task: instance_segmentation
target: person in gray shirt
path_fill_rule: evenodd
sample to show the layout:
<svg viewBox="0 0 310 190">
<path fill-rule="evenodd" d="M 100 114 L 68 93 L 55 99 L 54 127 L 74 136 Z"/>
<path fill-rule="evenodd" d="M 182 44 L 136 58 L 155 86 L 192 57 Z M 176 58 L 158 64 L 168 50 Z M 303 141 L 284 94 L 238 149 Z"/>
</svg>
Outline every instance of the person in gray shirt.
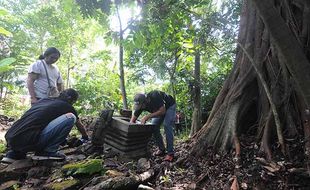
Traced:
<svg viewBox="0 0 310 190">
<path fill-rule="evenodd" d="M 58 68 L 55 64 L 58 60 L 60 56 L 59 50 L 54 47 L 50 47 L 46 49 L 43 55 L 40 55 L 39 60 L 30 65 L 28 72 L 27 85 L 28 89 L 31 99 L 31 104 L 36 103 L 39 99 L 51 97 L 57 97 L 63 89 L 63 80 L 60 73 Z"/>
</svg>

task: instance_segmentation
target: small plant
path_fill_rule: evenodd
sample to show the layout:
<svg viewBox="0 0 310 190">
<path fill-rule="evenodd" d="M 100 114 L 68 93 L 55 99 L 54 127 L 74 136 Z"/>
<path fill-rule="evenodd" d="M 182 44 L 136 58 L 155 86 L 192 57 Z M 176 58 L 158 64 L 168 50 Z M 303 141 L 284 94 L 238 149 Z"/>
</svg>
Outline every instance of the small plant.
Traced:
<svg viewBox="0 0 310 190">
<path fill-rule="evenodd" d="M 4 153 L 6 150 L 6 144 L 1 141 L 0 142 L 0 153 Z"/>
<path fill-rule="evenodd" d="M 165 175 L 161 176 L 160 177 L 160 184 L 167 185 L 172 184 L 172 181 L 170 177 L 171 176 Z"/>
<path fill-rule="evenodd" d="M 13 185 L 13 189 L 16 190 L 20 189 L 19 185 L 18 184 L 14 184 L 16 185 Z"/>
</svg>

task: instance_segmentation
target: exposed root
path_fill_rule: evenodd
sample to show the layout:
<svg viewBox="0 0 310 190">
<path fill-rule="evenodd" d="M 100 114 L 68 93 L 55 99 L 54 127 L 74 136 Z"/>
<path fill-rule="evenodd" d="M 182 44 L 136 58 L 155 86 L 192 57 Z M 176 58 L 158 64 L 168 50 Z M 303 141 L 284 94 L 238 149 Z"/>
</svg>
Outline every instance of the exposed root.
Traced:
<svg viewBox="0 0 310 190">
<path fill-rule="evenodd" d="M 235 163 L 235 168 L 240 168 L 241 166 L 241 159 L 240 154 L 241 156 L 241 148 L 239 139 L 235 133 L 234 137 L 235 153 L 234 159 L 233 159 Z"/>
<path fill-rule="evenodd" d="M 271 112 L 268 116 L 268 119 L 265 125 L 263 134 L 262 139 L 261 145 L 260 152 L 262 152 L 266 153 L 266 156 L 268 160 L 272 160 L 272 155 L 271 150 L 269 146 L 269 138 L 270 138 L 269 136 L 271 132 L 270 125 L 271 127 Z"/>
<path fill-rule="evenodd" d="M 286 154 L 286 150 L 283 135 L 282 133 L 281 124 L 275 103 L 273 102 L 272 97 L 266 82 L 263 77 L 263 76 L 261 72 L 256 65 L 255 61 L 253 59 L 247 51 L 243 46 L 242 44 L 238 43 L 238 44 L 244 52 L 250 61 L 257 74 L 258 77 L 263 86 L 268 99 L 274 116 L 278 139 L 281 146 L 281 151 L 285 156 Z"/>
<path fill-rule="evenodd" d="M 232 184 L 230 188 L 230 190 L 239 190 L 239 186 L 238 182 L 237 177 L 236 178 L 235 176 Z"/>
</svg>

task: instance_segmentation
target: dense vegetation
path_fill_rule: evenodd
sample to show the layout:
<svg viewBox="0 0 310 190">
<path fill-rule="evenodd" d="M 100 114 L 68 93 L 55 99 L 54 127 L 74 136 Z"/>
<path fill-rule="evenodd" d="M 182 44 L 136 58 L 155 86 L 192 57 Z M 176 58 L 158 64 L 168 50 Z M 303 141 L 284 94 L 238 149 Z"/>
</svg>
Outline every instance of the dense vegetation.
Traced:
<svg viewBox="0 0 310 190">
<path fill-rule="evenodd" d="M 52 0 L 47 3 L 43 0 L 22 0 L 10 1 L 0 0 L 0 33 L 1 43 L 0 54 L 1 66 L 0 70 L 1 114 L 17 117 L 29 106 L 26 87 L 25 82 L 28 67 L 49 46 L 57 47 L 62 53 L 61 57 L 57 64 L 65 81 L 65 88 L 72 87 L 80 91 L 81 97 L 77 105 L 80 112 L 88 115 L 97 114 L 99 110 L 112 107 L 118 110 L 123 107 L 124 99 L 120 82 L 120 66 L 123 68 L 125 82 L 126 98 L 130 109 L 134 92 L 146 92 L 152 89 L 164 90 L 177 98 L 178 109 L 185 113 L 188 120 L 191 120 L 193 92 L 196 86 L 194 72 L 195 56 L 199 51 L 201 59 L 200 65 L 201 69 L 200 82 L 203 113 L 203 120 L 207 119 L 205 113 L 210 110 L 224 80 L 231 68 L 234 57 L 234 40 L 236 36 L 239 6 L 230 2 L 223 1 L 222 8 L 215 2 L 208 0 L 182 1 L 105 1 L 102 5 L 101 1 L 73 0 Z M 121 46 L 123 50 L 123 65 L 120 65 L 119 50 Z"/>
</svg>

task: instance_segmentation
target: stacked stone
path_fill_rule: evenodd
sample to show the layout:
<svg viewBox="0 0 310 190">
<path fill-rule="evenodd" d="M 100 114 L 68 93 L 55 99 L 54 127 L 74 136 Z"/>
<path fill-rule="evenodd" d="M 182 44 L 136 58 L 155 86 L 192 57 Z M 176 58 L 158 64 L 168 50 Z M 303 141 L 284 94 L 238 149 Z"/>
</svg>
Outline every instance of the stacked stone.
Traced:
<svg viewBox="0 0 310 190">
<path fill-rule="evenodd" d="M 129 158 L 137 158 L 147 156 L 148 152 L 148 143 L 150 140 L 155 126 L 150 124 L 141 125 L 143 124 L 130 123 L 128 118 L 122 117 L 113 117 L 112 120 L 111 126 L 107 128 L 105 132 L 105 147 L 111 147 L 115 151 Z"/>
</svg>

